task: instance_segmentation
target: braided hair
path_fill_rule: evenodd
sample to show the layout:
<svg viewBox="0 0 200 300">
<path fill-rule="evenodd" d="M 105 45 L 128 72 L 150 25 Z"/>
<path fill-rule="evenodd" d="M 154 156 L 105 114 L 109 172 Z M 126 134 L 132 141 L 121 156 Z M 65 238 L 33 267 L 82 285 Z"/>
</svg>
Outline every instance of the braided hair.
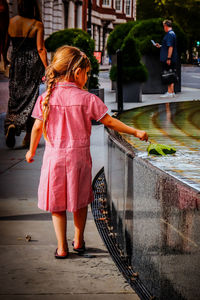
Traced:
<svg viewBox="0 0 200 300">
<path fill-rule="evenodd" d="M 90 69 L 90 62 L 87 56 L 79 49 L 75 47 L 65 45 L 56 50 L 52 63 L 46 68 L 46 76 L 47 92 L 45 97 L 42 103 L 43 125 L 43 133 L 44 137 L 48 142 L 47 131 L 47 124 L 50 107 L 49 102 L 51 94 L 55 86 L 56 82 L 64 79 L 68 81 L 75 81 L 75 72 L 77 68 L 82 68 L 80 69 L 85 70 L 89 67 Z"/>
</svg>

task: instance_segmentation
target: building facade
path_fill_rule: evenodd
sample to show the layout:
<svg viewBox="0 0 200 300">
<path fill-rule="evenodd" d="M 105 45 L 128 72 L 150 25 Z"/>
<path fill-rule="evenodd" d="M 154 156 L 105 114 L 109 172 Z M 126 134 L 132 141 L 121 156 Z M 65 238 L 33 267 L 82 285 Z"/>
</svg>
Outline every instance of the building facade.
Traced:
<svg viewBox="0 0 200 300">
<path fill-rule="evenodd" d="M 96 51 L 102 51 L 103 56 L 106 56 L 106 46 L 107 40 L 109 33 L 113 30 L 116 25 L 130 21 L 136 19 L 136 0 L 94 0 L 90 2 L 92 2 L 91 18 L 91 36 L 95 41 L 95 45 Z M 82 27 L 87 30 L 86 23 L 88 23 L 89 13 L 88 8 L 83 10 L 83 20 L 86 20 Z M 89 8 L 88 2 L 91 0 L 86 0 L 88 1 L 84 1 Z"/>
<path fill-rule="evenodd" d="M 42 15 L 42 19 L 45 27 L 45 39 L 54 32 L 66 28 L 79 28 L 88 31 L 93 39 L 95 40 L 95 51 L 101 51 L 106 56 L 106 42 L 109 34 L 117 24 L 125 23 L 127 21 L 136 19 L 136 0 L 38 0 Z M 11 17 L 17 14 L 17 0 L 7 0 L 9 5 L 10 13 Z"/>
</svg>

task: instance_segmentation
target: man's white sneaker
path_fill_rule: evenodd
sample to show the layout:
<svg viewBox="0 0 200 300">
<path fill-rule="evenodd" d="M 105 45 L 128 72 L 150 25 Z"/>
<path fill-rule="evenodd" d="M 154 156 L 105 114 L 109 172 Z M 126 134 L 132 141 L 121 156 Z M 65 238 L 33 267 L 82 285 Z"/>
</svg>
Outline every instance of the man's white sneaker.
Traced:
<svg viewBox="0 0 200 300">
<path fill-rule="evenodd" d="M 167 92 L 159 97 L 164 98 L 171 98 L 175 97 L 175 93 L 171 93 Z"/>
</svg>

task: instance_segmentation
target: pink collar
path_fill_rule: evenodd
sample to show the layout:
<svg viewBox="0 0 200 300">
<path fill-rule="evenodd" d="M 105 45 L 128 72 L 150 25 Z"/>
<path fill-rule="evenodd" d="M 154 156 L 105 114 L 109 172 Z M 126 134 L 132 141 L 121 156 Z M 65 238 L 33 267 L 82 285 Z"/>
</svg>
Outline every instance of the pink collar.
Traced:
<svg viewBox="0 0 200 300">
<path fill-rule="evenodd" d="M 80 88 L 73 82 L 58 82 L 54 85 L 57 87 L 58 86 L 64 86 L 65 87 L 70 86 Z"/>
</svg>

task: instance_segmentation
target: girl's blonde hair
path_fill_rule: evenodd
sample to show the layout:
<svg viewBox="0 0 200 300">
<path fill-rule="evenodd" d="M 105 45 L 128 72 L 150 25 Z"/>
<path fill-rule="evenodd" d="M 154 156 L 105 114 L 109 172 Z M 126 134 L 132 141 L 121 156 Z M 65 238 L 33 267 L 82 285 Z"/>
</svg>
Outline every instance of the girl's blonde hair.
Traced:
<svg viewBox="0 0 200 300">
<path fill-rule="evenodd" d="M 49 101 L 51 94 L 56 82 L 60 79 L 65 79 L 68 81 L 75 81 L 75 72 L 77 68 L 81 68 L 83 71 L 90 67 L 90 62 L 87 56 L 79 49 L 75 47 L 65 45 L 57 49 L 51 63 L 46 70 L 46 75 L 47 93 L 42 103 L 43 123 L 43 134 L 45 139 L 48 140 L 47 135 L 47 121 L 50 107 L 49 105 Z"/>
</svg>

